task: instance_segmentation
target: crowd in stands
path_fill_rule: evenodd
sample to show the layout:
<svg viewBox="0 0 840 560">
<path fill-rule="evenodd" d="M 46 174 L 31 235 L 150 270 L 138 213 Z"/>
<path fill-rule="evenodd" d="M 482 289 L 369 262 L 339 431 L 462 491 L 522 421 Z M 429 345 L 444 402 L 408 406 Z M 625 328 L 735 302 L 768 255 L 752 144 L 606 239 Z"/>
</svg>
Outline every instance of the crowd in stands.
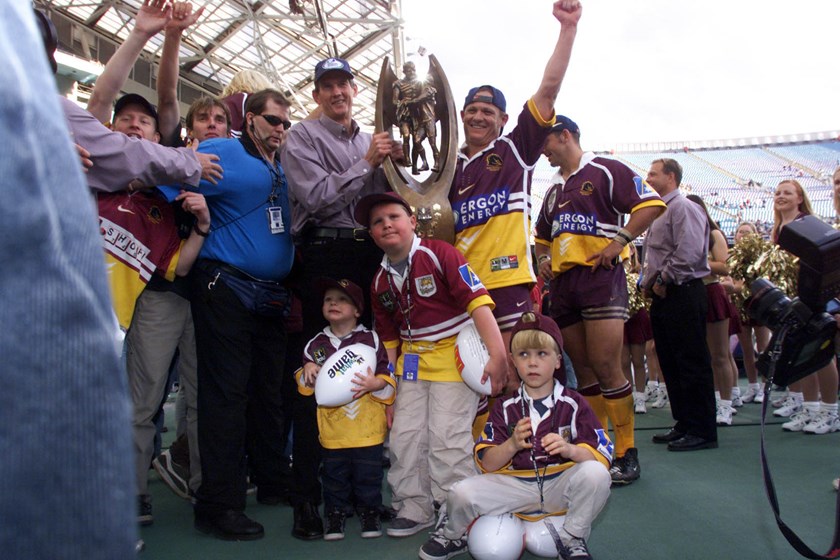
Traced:
<svg viewBox="0 0 840 560">
<path fill-rule="evenodd" d="M 313 94 L 319 110 L 292 125 L 289 100 L 268 78 L 253 70 L 240 73 L 219 98 L 204 96 L 193 103 L 182 121 L 175 93 L 180 37 L 203 13 L 189 2 L 144 0 L 130 34 L 105 66 L 86 110 L 60 101 L 69 134 L 60 139 L 59 153 L 74 155 L 67 179 L 85 183 L 94 199 L 110 287 L 113 322 L 119 325 L 122 362 L 105 362 L 125 373 L 124 398 L 131 401 L 131 433 L 114 431 L 133 444 L 133 480 L 121 479 L 118 493 L 131 495 L 139 526 L 155 522 L 148 480 L 151 466 L 174 492 L 192 504 L 195 529 L 223 540 L 259 540 L 266 529 L 245 514 L 250 487 L 263 505 L 291 504 L 295 539 L 342 540 L 348 518 L 357 515 L 363 538 L 406 537 L 431 529 L 418 555 L 425 560 L 444 560 L 467 551 L 466 528 L 479 516 L 506 513 L 566 514 L 558 536 L 560 558 L 586 560 L 592 523 L 609 499 L 610 487 L 631 484 L 641 476 L 634 415 L 670 405 L 674 426 L 652 440 L 675 453 L 717 448 L 719 431 L 744 404 L 765 398 L 754 360 L 767 343 L 768 332 L 738 309 L 745 279 L 732 275 L 728 236 L 738 245 L 765 233 L 774 243 L 782 226 L 813 212 L 799 166 L 784 164 L 785 177 L 766 200 L 750 175 L 742 185 L 703 185 L 673 153 L 606 158 L 581 148 L 581 127 L 553 109 L 571 56 L 581 9 L 575 0 L 554 1 L 551 13 L 561 29 L 537 89 L 502 136 L 509 115 L 503 92 L 486 84 L 468 91 L 461 116 L 465 138 L 449 198 L 456 215 L 454 244 L 417 235 L 414 208 L 388 185 L 382 165 L 388 159 L 405 166 L 403 146 L 387 132 L 365 134 L 353 117 L 353 100 L 360 86 L 348 61 L 330 56 L 314 66 Z M 839 432 L 837 370 L 833 363 L 797 383 L 774 405 L 786 431 L 820 434 Z M 164 34 L 156 103 L 138 94 L 119 94 L 146 41 Z M 483 396 L 462 381 L 458 334 L 473 324 L 488 353 L 478 375 L 490 388 Z M 353 376 L 350 402 L 319 404 L 318 390 L 363 353 L 367 369 Z M 543 155 L 555 169 L 530 232 L 531 171 Z M 174 374 L 178 379 L 177 439 L 167 450 L 156 444 Z M 43 12 L 35 16 L 51 60 L 56 32 Z M 749 384 L 742 393 L 731 341 L 738 339 Z M 840 168 L 832 174 L 832 199 L 840 215 Z M 715 212 L 737 227 L 726 236 Z M 118 540 L 136 533 L 119 531 L 96 538 Z M 125 541 L 101 552 L 122 557 Z M 545 298 L 531 296 L 537 282 L 546 286 Z M 384 480 L 390 488 L 391 506 L 382 501 Z M 79 219 L 95 230 L 93 214 Z"/>
</svg>

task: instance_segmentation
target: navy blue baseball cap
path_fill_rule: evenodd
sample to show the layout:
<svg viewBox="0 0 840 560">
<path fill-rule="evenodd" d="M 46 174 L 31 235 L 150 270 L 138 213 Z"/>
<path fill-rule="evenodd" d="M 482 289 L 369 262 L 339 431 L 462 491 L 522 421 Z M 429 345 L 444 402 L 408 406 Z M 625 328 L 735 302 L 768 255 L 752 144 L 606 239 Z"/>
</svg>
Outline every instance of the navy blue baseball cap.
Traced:
<svg viewBox="0 0 840 560">
<path fill-rule="evenodd" d="M 463 109 L 472 103 L 477 102 L 485 102 L 493 105 L 500 109 L 502 113 L 506 113 L 506 100 L 504 94 L 496 88 L 490 85 L 482 85 L 470 89 L 465 99 Z"/>
<path fill-rule="evenodd" d="M 563 130 L 567 130 L 573 134 L 579 134 L 580 130 L 577 124 L 571 119 L 565 116 L 561 115 L 557 115 L 555 118 L 555 124 L 551 127 L 551 132 L 562 132 Z"/>
<path fill-rule="evenodd" d="M 346 60 L 339 58 L 328 58 L 319 62 L 318 62 L 315 68 L 314 82 L 317 83 L 327 72 L 336 71 L 345 74 L 350 79 L 354 79 L 354 75 L 349 64 Z"/>
<path fill-rule="evenodd" d="M 113 114 L 115 118 L 123 109 L 129 105 L 137 105 L 143 108 L 148 115 L 154 118 L 157 124 L 158 118 L 158 114 L 154 106 L 144 97 L 138 94 L 133 93 L 129 93 L 118 99 L 115 105 Z"/>
</svg>

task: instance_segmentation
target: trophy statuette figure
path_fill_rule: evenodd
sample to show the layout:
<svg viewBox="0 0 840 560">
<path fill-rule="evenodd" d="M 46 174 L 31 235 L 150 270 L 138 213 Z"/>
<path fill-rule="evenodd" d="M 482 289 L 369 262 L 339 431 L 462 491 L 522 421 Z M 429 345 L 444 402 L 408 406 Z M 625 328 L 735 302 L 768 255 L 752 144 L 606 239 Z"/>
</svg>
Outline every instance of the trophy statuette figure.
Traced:
<svg viewBox="0 0 840 560">
<path fill-rule="evenodd" d="M 388 158 L 383 163 L 383 169 L 393 190 L 408 202 L 417 218 L 417 234 L 421 237 L 440 239 L 452 243 L 454 239 L 454 220 L 448 196 L 455 172 L 457 149 L 457 114 L 448 81 L 435 56 L 429 55 L 429 74 L 425 80 L 417 80 L 415 64 L 408 61 L 403 67 L 404 79 L 399 79 L 386 58 L 383 63 L 377 92 L 375 126 L 376 132 L 398 130 L 402 138 L 406 167 L 411 167 L 411 174 Z M 430 170 L 423 145 L 424 141 L 428 143 L 432 153 L 433 163 Z M 413 176 L 427 170 L 431 172 L 422 182 Z M 435 141 L 440 137 L 440 149 Z M 441 128 L 438 136 L 437 122 Z"/>
</svg>

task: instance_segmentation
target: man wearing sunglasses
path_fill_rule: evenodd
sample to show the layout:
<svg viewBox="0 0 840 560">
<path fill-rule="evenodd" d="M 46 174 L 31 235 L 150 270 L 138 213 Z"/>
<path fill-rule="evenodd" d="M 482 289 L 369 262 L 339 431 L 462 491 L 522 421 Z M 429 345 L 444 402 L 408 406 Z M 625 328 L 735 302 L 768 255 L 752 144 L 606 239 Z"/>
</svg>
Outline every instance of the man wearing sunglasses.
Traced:
<svg viewBox="0 0 840 560">
<path fill-rule="evenodd" d="M 216 184 L 202 180 L 199 189 L 204 195 L 214 221 L 193 271 L 192 311 L 194 320 L 198 368 L 198 434 L 202 479 L 195 495 L 195 529 L 225 540 L 252 540 L 264 537 L 264 527 L 246 516 L 246 464 L 257 487 L 257 501 L 266 504 L 276 503 L 285 492 L 282 468 L 284 443 L 283 428 L 284 411 L 281 390 L 286 343 L 286 331 L 283 316 L 289 298 L 282 285 L 291 268 L 294 252 L 289 226 L 291 220 L 285 176 L 276 156 L 283 139 L 289 116 L 289 102 L 276 90 L 266 89 L 248 96 L 242 136 L 238 139 L 212 139 L 201 143 L 197 151 L 218 155 L 225 174 Z"/>
<path fill-rule="evenodd" d="M 293 213 L 292 232 L 302 260 L 301 286 L 310 287 L 321 276 L 337 279 L 346 278 L 363 287 L 369 287 L 383 254 L 353 217 L 356 202 L 366 195 L 389 190 L 380 164 L 389 155 L 401 160 L 403 156 L 401 143 L 392 140 L 388 133 L 369 134 L 361 131 L 353 116 L 353 103 L 358 90 L 350 65 L 341 58 L 329 58 L 319 62 L 315 68 L 313 97 L 322 113 L 317 117 L 299 122 L 289 132 L 281 157 L 289 182 L 289 190 Z M 295 437 L 293 450 L 295 483 L 290 497 L 294 508 L 293 536 L 305 540 L 322 538 L 323 524 L 316 505 L 321 502 L 321 487 L 317 476 L 320 457 L 315 398 L 295 395 L 294 414 Z M 321 302 L 314 290 L 302 290 L 303 325 L 302 340 L 309 340 L 327 324 L 321 313 Z M 365 313 L 359 321 L 371 328 L 369 292 L 365 290 Z"/>
</svg>

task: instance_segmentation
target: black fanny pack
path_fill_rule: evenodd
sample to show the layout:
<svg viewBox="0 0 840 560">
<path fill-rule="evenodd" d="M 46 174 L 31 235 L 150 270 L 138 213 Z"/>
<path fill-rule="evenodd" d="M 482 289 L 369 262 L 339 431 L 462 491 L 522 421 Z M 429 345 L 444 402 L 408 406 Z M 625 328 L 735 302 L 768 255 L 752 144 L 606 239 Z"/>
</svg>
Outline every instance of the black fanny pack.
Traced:
<svg viewBox="0 0 840 560">
<path fill-rule="evenodd" d="M 246 309 L 258 315 L 269 317 L 286 317 L 290 311 L 291 292 L 281 284 L 277 282 L 261 280 L 251 277 L 242 271 L 223 263 L 209 261 L 202 268 L 215 276 L 210 285 L 211 289 L 217 279 L 221 279 L 234 293 Z"/>
</svg>

